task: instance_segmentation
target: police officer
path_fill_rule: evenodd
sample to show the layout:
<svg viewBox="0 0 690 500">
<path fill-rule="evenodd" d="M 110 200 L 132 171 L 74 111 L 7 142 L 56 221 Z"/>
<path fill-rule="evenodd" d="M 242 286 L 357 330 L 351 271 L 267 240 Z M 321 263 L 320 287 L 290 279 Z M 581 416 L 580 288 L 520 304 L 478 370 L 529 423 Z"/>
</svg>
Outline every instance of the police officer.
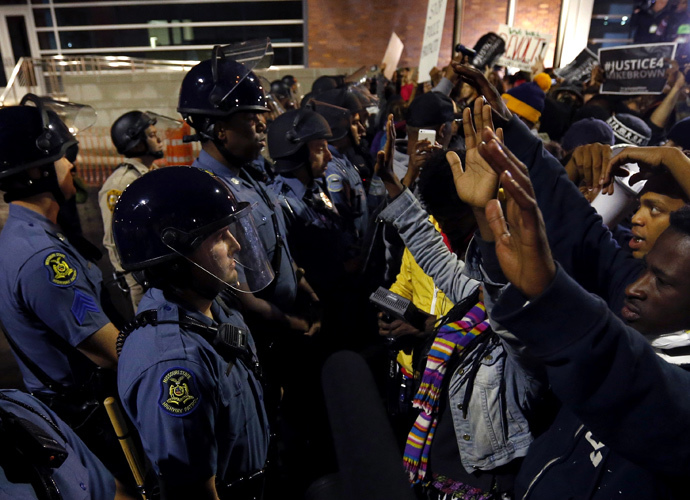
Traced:
<svg viewBox="0 0 690 500">
<path fill-rule="evenodd" d="M 143 289 L 129 273 L 124 273 L 118 258 L 112 236 L 112 213 L 116 202 L 123 190 L 132 182 L 154 168 L 154 161 L 164 157 L 163 143 L 159 137 L 155 126 L 157 122 L 156 118 L 140 111 L 130 111 L 117 118 L 111 128 L 111 139 L 119 154 L 124 155 L 127 159 L 117 167 L 104 183 L 98 194 L 100 207 L 104 228 L 103 246 L 107 249 L 110 260 L 117 277 L 125 279 L 129 292 L 131 301 L 135 311 L 143 294 Z"/>
<path fill-rule="evenodd" d="M 272 95 L 285 111 L 294 110 L 296 106 L 291 91 L 290 86 L 281 80 L 276 80 L 271 82 L 270 93 Z"/>
<path fill-rule="evenodd" d="M 97 366 L 114 370 L 117 364 L 115 345 L 118 331 L 104 312 L 101 303 L 102 276 L 95 263 L 83 257 L 70 242 L 56 222 L 61 205 L 77 193 L 73 181 L 73 166 L 65 157 L 66 150 L 77 141 L 56 114 L 45 109 L 39 97 L 29 95 L 24 99 L 36 105 L 13 106 L 0 109 L 0 187 L 9 206 L 9 216 L 0 236 L 2 263 L 0 267 L 0 318 L 23 377 L 26 388 L 54 409 L 69 425 L 78 426 L 80 437 L 112 468 L 116 453 L 124 460 L 104 411 L 94 407 L 96 372 Z M 115 452 L 105 454 L 103 440 L 109 429 Z M 122 462 L 120 472 L 126 472 L 126 464 Z"/>
<path fill-rule="evenodd" d="M 178 110 L 184 118 L 198 133 L 193 137 L 202 142 L 202 151 L 193 165 L 216 174 L 227 186 L 239 201 L 249 202 L 254 208 L 260 238 L 267 252 L 276 275 L 275 281 L 259 298 L 251 294 L 241 294 L 240 299 L 248 310 L 267 321 L 280 322 L 292 329 L 310 334 L 318 330 L 318 322 L 309 322 L 293 313 L 298 287 L 313 301 L 319 300 L 306 280 L 296 275 L 296 268 L 287 244 L 286 229 L 283 213 L 276 196 L 258 176 L 253 175 L 252 162 L 257 159 L 265 143 L 265 125 L 259 115 L 268 111 L 264 96 L 264 91 L 256 75 L 238 62 L 224 58 L 221 48 L 216 46 L 211 59 L 203 61 L 189 71 L 182 82 Z"/>
<path fill-rule="evenodd" d="M 313 110 L 304 108 L 287 112 L 275 120 L 268 129 L 268 148 L 278 174 L 271 187 L 278 195 L 284 210 L 288 227 L 288 242 L 297 262 L 302 262 L 310 283 L 325 301 L 324 294 L 338 286 L 344 272 L 347 244 L 344 238 L 342 221 L 336 209 L 321 184 L 326 167 L 332 158 L 327 142 L 332 136 L 327 120 Z"/>
<path fill-rule="evenodd" d="M 332 157 L 325 171 L 327 188 L 336 207 L 346 223 L 358 246 L 362 246 L 369 227 L 369 212 L 367 204 L 367 196 L 361 174 L 347 155 L 352 154 L 364 130 L 358 120 L 358 115 L 351 111 L 361 106 L 354 94 L 349 92 L 345 89 L 336 89 L 321 93 L 316 98 L 316 111 L 324 116 L 329 123 L 332 133 L 332 137 L 329 141 L 329 147 Z M 325 103 L 331 106 L 322 106 L 317 103 Z"/>
<path fill-rule="evenodd" d="M 102 499 L 131 500 L 135 498 L 127 494 L 122 486 L 70 428 L 49 408 L 34 397 L 17 390 L 0 390 L 0 437 L 4 448 L 0 456 L 0 497 L 10 499 L 87 499 L 98 500 Z"/>
<path fill-rule="evenodd" d="M 266 460 L 269 436 L 262 389 L 257 378 L 257 359 L 253 339 L 239 312 L 217 298 L 227 286 L 235 290 L 254 290 L 265 286 L 274 276 L 252 223 L 249 203 L 239 203 L 219 179 L 195 167 L 168 167 L 150 173 L 132 183 L 121 195 L 114 210 L 113 225 L 114 238 L 124 270 L 133 271 L 150 286 L 140 303 L 139 314 L 131 326 L 125 327 L 118 341 L 121 351 L 118 373 L 118 388 L 125 409 L 138 431 L 147 454 L 158 476 L 165 498 L 253 498 Z M 237 490 L 242 484 L 252 491 Z"/>
</svg>

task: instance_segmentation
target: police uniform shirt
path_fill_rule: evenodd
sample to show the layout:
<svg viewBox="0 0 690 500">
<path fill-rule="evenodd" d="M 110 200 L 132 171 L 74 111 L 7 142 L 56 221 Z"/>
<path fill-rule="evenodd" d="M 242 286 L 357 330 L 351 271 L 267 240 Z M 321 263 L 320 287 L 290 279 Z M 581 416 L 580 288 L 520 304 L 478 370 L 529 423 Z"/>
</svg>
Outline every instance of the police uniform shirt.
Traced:
<svg viewBox="0 0 690 500">
<path fill-rule="evenodd" d="M 244 362 L 238 359 L 231 363 L 226 362 L 201 335 L 182 325 L 157 323 L 134 330 L 125 341 L 118 364 L 118 390 L 125 409 L 139 433 L 145 450 L 155 470 L 168 485 L 187 484 L 205 480 L 212 476 L 231 480 L 262 468 L 266 459 L 269 433 L 261 386 Z M 180 321 L 180 312 L 207 325 L 218 324 L 199 312 L 191 310 L 173 300 L 158 289 L 149 289 L 140 303 L 139 311 L 156 310 L 158 321 Z M 247 329 L 240 314 L 230 310 L 230 316 L 215 302 L 211 310 L 218 323 L 229 323 Z"/>
<path fill-rule="evenodd" d="M 275 181 L 268 187 L 277 195 L 280 202 L 283 207 L 289 234 L 293 226 L 298 223 L 305 226 L 310 225 L 325 229 L 332 229 L 339 225 L 339 214 L 332 202 L 317 182 L 313 182 L 310 187 L 305 186 L 299 179 L 277 175 Z"/>
<path fill-rule="evenodd" d="M 98 194 L 99 205 L 103 221 L 104 233 L 103 244 L 108 253 L 110 261 L 114 269 L 118 272 L 124 271 L 121 265 L 114 241 L 112 230 L 112 216 L 115 205 L 123 191 L 135 180 L 139 178 L 149 171 L 149 168 L 136 158 L 127 158 L 108 178 L 103 185 Z"/>
<path fill-rule="evenodd" d="M 224 165 L 202 150 L 192 166 L 211 172 L 223 180 L 238 201 L 249 202 L 252 207 L 252 212 L 259 236 L 271 262 L 276 248 L 276 231 L 271 217 L 274 210 L 277 216 L 278 230 L 284 242 L 283 251 L 279 273 L 275 287 L 271 296 L 268 300 L 283 310 L 289 310 L 293 305 L 297 292 L 297 283 L 292 264 L 292 259 L 287 242 L 287 231 L 282 211 L 277 196 L 263 183 L 255 180 L 248 176 L 237 177 Z"/>
<path fill-rule="evenodd" d="M 283 206 L 288 226 L 288 242 L 294 256 L 305 270 L 308 281 L 317 294 L 322 294 L 326 288 L 334 287 L 345 272 L 344 263 L 350 253 L 357 253 L 354 249 L 356 243 L 351 235 L 343 230 L 342 220 L 330 199 L 317 182 L 313 182 L 309 188 L 298 179 L 278 175 L 270 187 L 276 191 Z"/>
<path fill-rule="evenodd" d="M 3 394 L 20 404 L 0 398 L 0 408 L 22 419 L 29 421 L 67 450 L 68 456 L 61 466 L 53 470 L 51 475 L 63 499 L 76 500 L 92 500 L 111 499 L 115 498 L 115 482 L 112 476 L 102 463 L 84 444 L 74 432 L 45 405 L 29 395 L 17 390 L 2 390 Z M 35 490 L 30 484 L 15 482 L 8 479 L 4 469 L 0 466 L 0 499 L 29 499 L 42 498 L 35 495 Z M 39 415 L 21 405 L 27 405 L 42 415 Z M 59 428 L 60 434 L 55 430 L 51 423 Z"/>
<path fill-rule="evenodd" d="M 74 347 L 110 322 L 100 306 L 100 296 L 102 276 L 97 266 L 83 258 L 70 244 L 57 226 L 37 212 L 15 204 L 10 204 L 8 219 L 0 235 L 0 254 L 2 258 L 0 269 L 0 317 L 7 332 L 27 357 L 36 363 L 53 380 L 66 386 L 80 385 L 93 368 L 93 364 Z M 26 386 L 29 391 L 51 392 L 31 373 L 21 360 L 17 359 Z"/>
<path fill-rule="evenodd" d="M 342 217 L 351 219 L 359 239 L 363 238 L 368 228 L 368 218 L 367 195 L 361 178 L 357 170 L 347 157 L 339 152 L 335 147 L 329 144 L 329 150 L 333 157 L 325 170 L 326 183 L 330 196 Z M 349 187 L 350 193 L 348 198 L 346 183 Z"/>
</svg>

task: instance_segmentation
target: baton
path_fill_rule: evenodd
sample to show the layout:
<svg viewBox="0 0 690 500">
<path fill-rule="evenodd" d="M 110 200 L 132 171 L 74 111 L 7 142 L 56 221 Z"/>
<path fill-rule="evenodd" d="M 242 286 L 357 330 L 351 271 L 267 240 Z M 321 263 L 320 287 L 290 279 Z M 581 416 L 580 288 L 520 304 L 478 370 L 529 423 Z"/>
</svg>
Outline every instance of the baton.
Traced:
<svg viewBox="0 0 690 500">
<path fill-rule="evenodd" d="M 112 396 L 105 399 L 104 404 L 114 430 L 123 450 L 139 491 L 144 499 L 146 500 L 146 495 L 144 491 L 144 482 L 143 469 L 132 439 L 129 434 L 129 430 L 116 400 Z"/>
</svg>

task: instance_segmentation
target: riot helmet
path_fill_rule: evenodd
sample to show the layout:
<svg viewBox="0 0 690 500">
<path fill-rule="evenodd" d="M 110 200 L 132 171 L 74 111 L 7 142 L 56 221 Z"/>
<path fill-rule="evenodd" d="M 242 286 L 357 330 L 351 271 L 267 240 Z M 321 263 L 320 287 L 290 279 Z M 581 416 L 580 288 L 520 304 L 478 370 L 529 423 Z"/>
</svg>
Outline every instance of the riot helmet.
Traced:
<svg viewBox="0 0 690 500">
<path fill-rule="evenodd" d="M 111 139 L 116 148 L 118 153 L 128 157 L 150 155 L 157 159 L 163 158 L 164 154 L 163 149 L 154 151 L 147 145 L 147 129 L 151 126 L 157 123 L 156 117 L 140 111 L 130 111 L 116 119 L 111 128 Z M 134 151 L 142 142 L 147 147 L 144 153 L 137 153 Z"/>
<path fill-rule="evenodd" d="M 280 116 L 269 126 L 267 135 L 269 154 L 275 162 L 275 169 L 278 174 L 296 170 L 306 163 L 310 157 L 307 145 L 310 141 L 321 139 L 332 139 L 332 134 L 328 122 L 323 116 L 310 109 L 303 108 L 298 110 L 290 110 Z"/>
<path fill-rule="evenodd" d="M 218 118 L 226 118 L 237 112 L 251 112 L 260 113 L 268 111 L 264 94 L 264 89 L 259 79 L 247 66 L 226 57 L 222 47 L 214 46 L 212 58 L 201 62 L 189 71 L 183 80 L 179 96 L 178 111 L 189 124 L 196 129 L 201 140 L 214 140 L 213 126 Z"/>
<path fill-rule="evenodd" d="M 5 191 L 4 201 L 9 202 L 46 192 L 52 193 L 59 204 L 64 203 L 64 196 L 58 183 L 54 163 L 64 157 L 69 147 L 78 143 L 76 139 L 54 111 L 48 109 L 41 98 L 32 94 L 27 94 L 19 106 L 0 108 L 0 190 Z M 40 168 L 41 176 L 37 179 L 31 177 L 27 171 L 36 167 Z"/>
<path fill-rule="evenodd" d="M 291 89 L 286 83 L 281 80 L 276 80 L 270 83 L 270 92 L 274 95 L 279 98 L 287 98 L 291 97 Z"/>
<path fill-rule="evenodd" d="M 347 109 L 327 102 L 321 101 L 319 98 L 311 99 L 305 107 L 311 107 L 317 113 L 325 118 L 331 130 L 332 136 L 329 140 L 329 142 L 337 141 L 346 137 L 351 131 L 351 119 L 352 113 Z"/>
<path fill-rule="evenodd" d="M 276 80 L 270 83 L 270 93 L 281 105 L 285 110 L 294 109 L 296 108 L 292 92 L 289 86 L 281 80 Z"/>
<path fill-rule="evenodd" d="M 157 286 L 154 276 L 160 276 L 161 265 L 177 263 L 183 260 L 211 275 L 223 284 L 241 292 L 254 292 L 263 289 L 272 281 L 274 274 L 258 235 L 248 202 L 238 203 L 226 186 L 212 174 L 197 168 L 176 166 L 151 171 L 128 186 L 119 198 L 113 213 L 113 236 L 123 269 L 134 273 L 138 280 Z M 227 236 L 228 229 L 236 245 L 224 255 L 209 254 L 203 259 L 195 257 L 195 252 L 203 248 L 209 238 Z M 222 263 L 223 259 L 231 259 L 230 268 Z M 185 286 L 194 289 L 195 283 L 187 282 Z M 172 272 L 166 266 L 164 274 L 169 276 Z"/>
</svg>

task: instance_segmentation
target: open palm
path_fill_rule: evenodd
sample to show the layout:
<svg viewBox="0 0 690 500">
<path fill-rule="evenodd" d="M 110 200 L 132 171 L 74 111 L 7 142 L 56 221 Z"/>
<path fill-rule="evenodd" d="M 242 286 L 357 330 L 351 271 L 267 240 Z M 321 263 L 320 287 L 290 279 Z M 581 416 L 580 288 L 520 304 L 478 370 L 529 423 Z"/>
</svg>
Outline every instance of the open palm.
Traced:
<svg viewBox="0 0 690 500">
<path fill-rule="evenodd" d="M 470 109 L 466 108 L 463 113 L 463 124 L 465 135 L 466 149 L 465 168 L 455 152 L 449 152 L 446 156 L 453 171 L 455 187 L 459 197 L 471 207 L 483 209 L 489 201 L 496 196 L 498 185 L 498 177 L 494 171 L 479 154 L 477 147 L 481 140 L 481 132 L 486 126 L 493 130 L 493 125 L 491 117 L 492 108 L 479 98 L 475 102 L 474 125 Z M 502 130 L 498 129 L 497 133 L 502 139 Z"/>
</svg>

